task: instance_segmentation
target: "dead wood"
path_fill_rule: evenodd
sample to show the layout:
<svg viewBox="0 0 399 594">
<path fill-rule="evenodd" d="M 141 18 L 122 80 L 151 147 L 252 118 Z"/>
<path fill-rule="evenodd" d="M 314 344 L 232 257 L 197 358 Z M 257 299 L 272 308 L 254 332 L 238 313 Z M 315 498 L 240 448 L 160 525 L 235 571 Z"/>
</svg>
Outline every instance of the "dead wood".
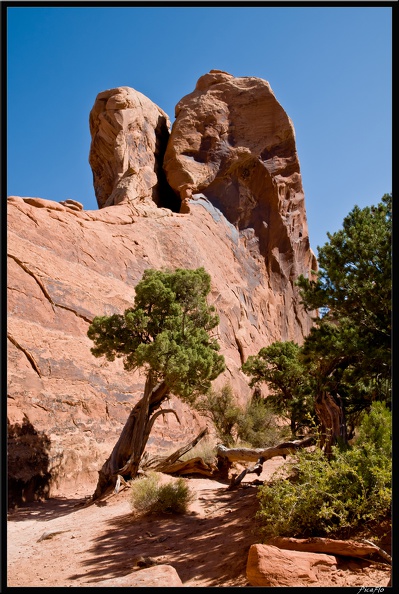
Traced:
<svg viewBox="0 0 399 594">
<path fill-rule="evenodd" d="M 300 539 L 284 537 L 274 537 L 267 540 L 267 544 L 281 549 L 305 552 L 311 552 L 324 553 L 342 556 L 346 556 L 359 558 L 363 558 L 375 553 L 381 554 L 382 549 L 371 542 L 363 540 L 362 542 L 351 540 L 337 540 L 319 537 L 313 537 L 305 539 Z M 382 555 L 386 560 L 391 559 L 389 555 L 383 551 L 386 556 Z"/>
<path fill-rule="evenodd" d="M 185 454 L 191 450 L 208 432 L 208 428 L 206 426 L 194 439 L 184 446 L 180 448 L 170 455 L 166 457 L 162 457 L 158 456 L 149 458 L 148 454 L 144 456 L 140 465 L 140 471 L 154 470 L 168 474 L 186 475 L 189 474 L 200 474 L 214 479 L 217 472 L 217 467 L 212 464 L 207 464 L 201 457 L 195 457 L 184 461 L 179 459 Z"/>
<path fill-rule="evenodd" d="M 153 424 L 153 416 L 170 412 L 170 409 L 155 412 L 168 395 L 168 390 L 164 382 L 156 384 L 151 374 L 148 374 L 145 385 L 143 398 L 133 407 L 120 436 L 110 456 L 105 462 L 99 472 L 99 477 L 95 491 L 89 501 L 84 505 L 89 505 L 115 488 L 119 475 L 128 480 L 136 476 L 146 443 Z"/>
<path fill-rule="evenodd" d="M 208 428 L 206 426 L 194 439 L 184 446 L 180 448 L 170 455 L 166 457 L 155 457 L 149 458 L 148 454 L 144 456 L 140 465 L 140 469 L 145 471 L 150 469 L 162 472 L 169 473 L 168 468 L 172 467 L 174 463 L 178 462 L 180 458 L 194 447 L 208 432 Z M 180 461 L 181 465 L 184 462 Z"/>
<path fill-rule="evenodd" d="M 246 475 L 254 473 L 259 477 L 262 472 L 263 468 L 264 458 L 260 457 L 254 467 L 244 469 L 238 476 L 234 474 L 232 477 L 230 484 L 227 490 L 231 490 L 237 487 L 241 482 Z"/>
<path fill-rule="evenodd" d="M 202 458 L 196 457 L 185 461 L 177 461 L 165 467 L 161 471 L 167 474 L 176 474 L 180 475 L 195 474 L 200 474 L 212 478 L 217 470 L 215 465 L 205 463 Z"/>
<path fill-rule="evenodd" d="M 309 436 L 301 440 L 297 440 L 290 442 L 286 442 L 267 448 L 227 448 L 221 444 L 217 448 L 217 465 L 221 478 L 227 479 L 229 470 L 234 462 L 256 462 L 258 466 L 261 457 L 263 459 L 262 463 L 274 457 L 279 456 L 285 457 L 293 453 L 299 449 L 313 445 L 316 441 L 316 436 Z M 250 470 L 249 468 L 241 478 L 240 482 Z"/>
<path fill-rule="evenodd" d="M 320 447 L 323 448 L 327 456 L 330 456 L 332 451 L 332 446 L 340 439 L 346 442 L 347 438 L 346 433 L 346 424 L 342 405 L 334 400 L 333 396 L 327 392 L 323 391 L 317 395 L 315 402 L 315 411 L 319 419 L 321 427 L 321 440 Z"/>
<path fill-rule="evenodd" d="M 316 441 L 316 436 L 310 436 L 301 440 L 297 440 L 290 442 L 286 442 L 267 448 L 227 448 L 221 444 L 217 448 L 217 457 L 228 459 L 231 463 L 236 462 L 257 462 L 262 457 L 265 461 L 277 456 L 284 456 L 289 455 L 301 448 L 313 445 Z"/>
<path fill-rule="evenodd" d="M 366 543 L 374 547 L 380 556 L 390 563 L 392 566 L 392 558 L 388 553 L 378 546 L 370 541 L 366 539 L 362 539 L 362 542 Z"/>
</svg>

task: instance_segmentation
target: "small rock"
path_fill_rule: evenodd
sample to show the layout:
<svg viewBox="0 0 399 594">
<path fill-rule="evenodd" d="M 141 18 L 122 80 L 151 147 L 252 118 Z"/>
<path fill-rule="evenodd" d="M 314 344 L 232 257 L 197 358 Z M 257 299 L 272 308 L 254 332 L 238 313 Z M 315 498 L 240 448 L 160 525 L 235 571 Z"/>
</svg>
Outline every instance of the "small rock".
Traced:
<svg viewBox="0 0 399 594">
<path fill-rule="evenodd" d="M 104 580 L 94 583 L 88 583 L 83 585 L 86 587 L 112 587 L 116 586 L 121 587 L 165 587 L 166 584 L 169 587 L 182 587 L 183 584 L 175 568 L 166 564 L 164 564 L 144 569 L 141 571 L 131 573 L 125 576 Z"/>
</svg>

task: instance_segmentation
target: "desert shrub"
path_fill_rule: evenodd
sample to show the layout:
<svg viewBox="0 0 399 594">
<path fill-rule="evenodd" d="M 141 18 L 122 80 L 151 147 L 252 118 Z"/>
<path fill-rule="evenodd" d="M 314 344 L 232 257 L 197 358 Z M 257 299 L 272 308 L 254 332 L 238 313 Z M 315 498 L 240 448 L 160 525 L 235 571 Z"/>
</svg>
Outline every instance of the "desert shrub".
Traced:
<svg viewBox="0 0 399 594">
<path fill-rule="evenodd" d="M 253 398 L 240 415 L 237 422 L 237 435 L 241 444 L 246 443 L 255 448 L 268 447 L 277 444 L 280 440 L 288 437 L 290 433 L 289 429 L 280 427 L 276 424 L 276 415 L 268 404 L 266 399 L 259 398 Z"/>
<path fill-rule="evenodd" d="M 194 496 L 190 490 L 186 480 L 182 478 L 174 479 L 161 485 L 159 474 L 155 472 L 149 472 L 147 476 L 136 480 L 131 483 L 131 503 L 133 510 L 141 514 L 157 513 L 161 512 L 174 513 L 186 513 L 189 503 L 193 500 Z"/>
<path fill-rule="evenodd" d="M 372 406 L 370 414 L 366 415 L 359 429 L 359 438 L 356 444 L 343 450 L 336 445 L 333 449 L 332 457 L 329 461 L 320 449 L 299 451 L 291 466 L 291 475 L 288 481 L 276 476 L 273 484 L 266 484 L 258 490 L 260 508 L 257 514 L 258 527 L 264 540 L 271 536 L 323 536 L 351 530 L 367 522 L 381 520 L 390 513 L 392 497 L 391 480 L 392 474 L 389 444 L 391 428 L 389 412 L 380 403 Z"/>
<path fill-rule="evenodd" d="M 387 407 L 384 402 L 374 402 L 369 413 L 364 413 L 359 429 L 356 433 L 355 444 L 360 445 L 371 442 L 377 449 L 382 449 L 388 459 L 392 456 L 392 416 L 391 412 Z"/>
<path fill-rule="evenodd" d="M 233 445 L 235 441 L 234 432 L 238 420 L 242 412 L 239 406 L 236 405 L 232 389 L 229 384 L 225 384 L 220 390 L 212 390 L 207 394 L 203 395 L 197 402 L 195 406 L 198 411 L 203 415 L 212 420 L 219 440 L 225 445 L 229 446 Z"/>
<path fill-rule="evenodd" d="M 285 428 L 279 427 L 276 422 L 276 414 L 264 398 L 253 397 L 247 406 L 243 408 L 237 405 L 231 386 L 227 384 L 217 391 L 213 390 L 204 396 L 197 402 L 196 407 L 199 412 L 212 420 L 215 427 L 218 439 L 227 447 L 232 447 L 239 441 L 241 445 L 246 444 L 250 447 L 266 447 L 277 444 L 280 439 L 288 437 L 290 432 Z"/>
</svg>

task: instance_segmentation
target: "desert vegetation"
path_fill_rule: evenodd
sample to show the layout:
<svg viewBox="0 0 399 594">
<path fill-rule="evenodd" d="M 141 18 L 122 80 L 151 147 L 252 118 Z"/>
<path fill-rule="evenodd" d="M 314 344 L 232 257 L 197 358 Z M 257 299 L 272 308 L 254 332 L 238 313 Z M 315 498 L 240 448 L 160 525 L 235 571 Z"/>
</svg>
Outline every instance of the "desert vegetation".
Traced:
<svg viewBox="0 0 399 594">
<path fill-rule="evenodd" d="M 287 450 L 294 455 L 283 475 L 259 488 L 259 510 L 256 520 L 262 537 L 350 534 L 351 529 L 389 517 L 391 502 L 391 236 L 392 195 L 384 195 L 378 206 L 361 209 L 355 207 L 344 220 L 343 229 L 329 236 L 329 242 L 319 249 L 319 270 L 310 278 L 301 277 L 297 280 L 305 309 L 314 315 L 314 326 L 302 345 L 290 341 L 273 343 L 247 359 L 242 368 L 254 390 L 253 397 L 246 407 L 240 407 L 231 387 L 227 383 L 219 390 L 212 389 L 212 382 L 225 367 L 217 341 L 210 333 L 219 320 L 206 301 L 211 279 L 204 269 L 167 271 L 147 270 L 137 288 L 135 304 L 123 314 L 95 319 L 87 333 L 95 344 L 92 353 L 97 357 L 104 356 L 110 361 L 122 356 L 127 370 L 143 367 L 148 374 L 144 397 L 136 406 L 113 453 L 104 466 L 95 496 L 99 496 L 118 474 L 128 479 L 135 478 L 156 415 L 174 411 L 155 411 L 170 392 L 179 395 L 213 423 L 219 443 L 227 448 L 240 447 L 246 461 L 257 452 L 281 447 L 284 456 Z M 190 500 L 190 492 L 184 481 L 160 485 L 156 474 L 150 473 L 132 483 L 132 499 L 135 510 L 184 512 Z M 258 388 L 261 383 L 267 384 L 270 395 L 265 399 L 260 397 Z M 314 441 L 278 443 L 313 434 Z M 216 450 L 208 447 L 206 455 L 208 464 L 215 462 Z M 196 453 L 184 451 L 185 461 Z M 298 445 L 316 445 L 296 451 Z M 261 456 L 257 463 L 260 469 L 265 458 Z"/>
<path fill-rule="evenodd" d="M 168 482 L 162 484 L 160 474 L 151 470 L 147 475 L 132 482 L 131 487 L 131 503 L 133 511 L 138 514 L 159 513 L 186 513 L 189 503 L 193 500 L 194 495 L 190 488 L 186 479 L 180 477 L 175 479 L 171 478 Z"/>
</svg>

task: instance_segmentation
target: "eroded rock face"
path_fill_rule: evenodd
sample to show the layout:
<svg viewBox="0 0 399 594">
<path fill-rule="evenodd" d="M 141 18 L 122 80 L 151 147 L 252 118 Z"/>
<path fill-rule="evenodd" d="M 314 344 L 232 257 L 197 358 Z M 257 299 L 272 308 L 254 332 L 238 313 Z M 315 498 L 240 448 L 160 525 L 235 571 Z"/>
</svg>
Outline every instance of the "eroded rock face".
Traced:
<svg viewBox="0 0 399 594">
<path fill-rule="evenodd" d="M 175 212 L 159 168 L 162 157 L 156 129 L 167 130 L 167 115 L 139 93 L 125 87 L 98 94 L 90 119 L 93 139 L 90 157 L 100 211 L 86 211 L 73 199 L 58 202 L 36 198 L 8 197 L 8 414 L 10 426 L 11 476 L 15 499 L 69 492 L 86 483 L 89 495 L 96 485 L 98 472 L 118 438 L 129 413 L 142 394 L 144 376 L 125 372 L 121 360 L 111 363 L 92 357 L 86 331 L 94 316 L 121 313 L 133 304 L 136 286 L 146 268 L 196 268 L 204 266 L 213 281 L 209 300 L 220 316 L 218 336 L 227 371 L 215 381 L 214 388 L 230 383 L 239 403 L 245 404 L 251 396 L 247 378 L 239 369 L 248 356 L 277 340 L 294 340 L 300 344 L 311 329 L 311 317 L 302 309 L 295 279 L 300 273 L 308 277 L 315 266 L 315 257 L 310 249 L 292 126 L 265 82 L 258 79 L 235 79 L 226 73 L 213 72 L 201 78 L 194 93 L 181 101 L 165 163 L 169 181 L 181 198 L 187 199 L 187 188 L 194 193 L 187 214 Z M 157 418 L 149 443 L 149 451 L 171 450 L 189 441 L 207 422 L 174 396 L 168 405 L 177 411 L 181 424 L 171 414 Z M 255 98 L 248 104 L 263 106 L 253 121 L 244 96 L 248 93 Z M 275 115 L 267 120 L 266 105 Z M 37 451 L 37 465 L 32 458 L 32 450 Z M 246 178 L 244 162 L 252 173 Z M 270 233 L 262 235 L 265 222 Z M 261 139 L 256 141 L 256 122 Z"/>
<path fill-rule="evenodd" d="M 303 191 L 293 125 L 290 119 L 275 97 L 268 82 L 254 77 L 235 77 L 218 70 L 212 70 L 198 80 L 195 90 L 176 105 L 176 117 L 166 151 L 164 165 L 169 183 L 180 196 L 186 209 L 191 200 L 200 191 L 214 204 L 238 230 L 246 242 L 264 257 L 274 291 L 285 292 L 284 279 L 292 280 L 298 276 L 298 263 L 309 257 L 309 242 Z M 317 266 L 314 258 L 313 267 Z"/>
<path fill-rule="evenodd" d="M 145 96 L 129 87 L 119 87 L 98 94 L 94 105 L 91 111 L 89 120 L 92 139 L 89 160 L 92 169 L 94 188 L 99 208 L 131 201 L 153 201 L 160 206 L 166 205 L 175 210 L 180 210 L 180 201 L 167 185 L 162 168 L 163 158 L 169 136 L 170 121 L 166 113 Z"/>
</svg>

